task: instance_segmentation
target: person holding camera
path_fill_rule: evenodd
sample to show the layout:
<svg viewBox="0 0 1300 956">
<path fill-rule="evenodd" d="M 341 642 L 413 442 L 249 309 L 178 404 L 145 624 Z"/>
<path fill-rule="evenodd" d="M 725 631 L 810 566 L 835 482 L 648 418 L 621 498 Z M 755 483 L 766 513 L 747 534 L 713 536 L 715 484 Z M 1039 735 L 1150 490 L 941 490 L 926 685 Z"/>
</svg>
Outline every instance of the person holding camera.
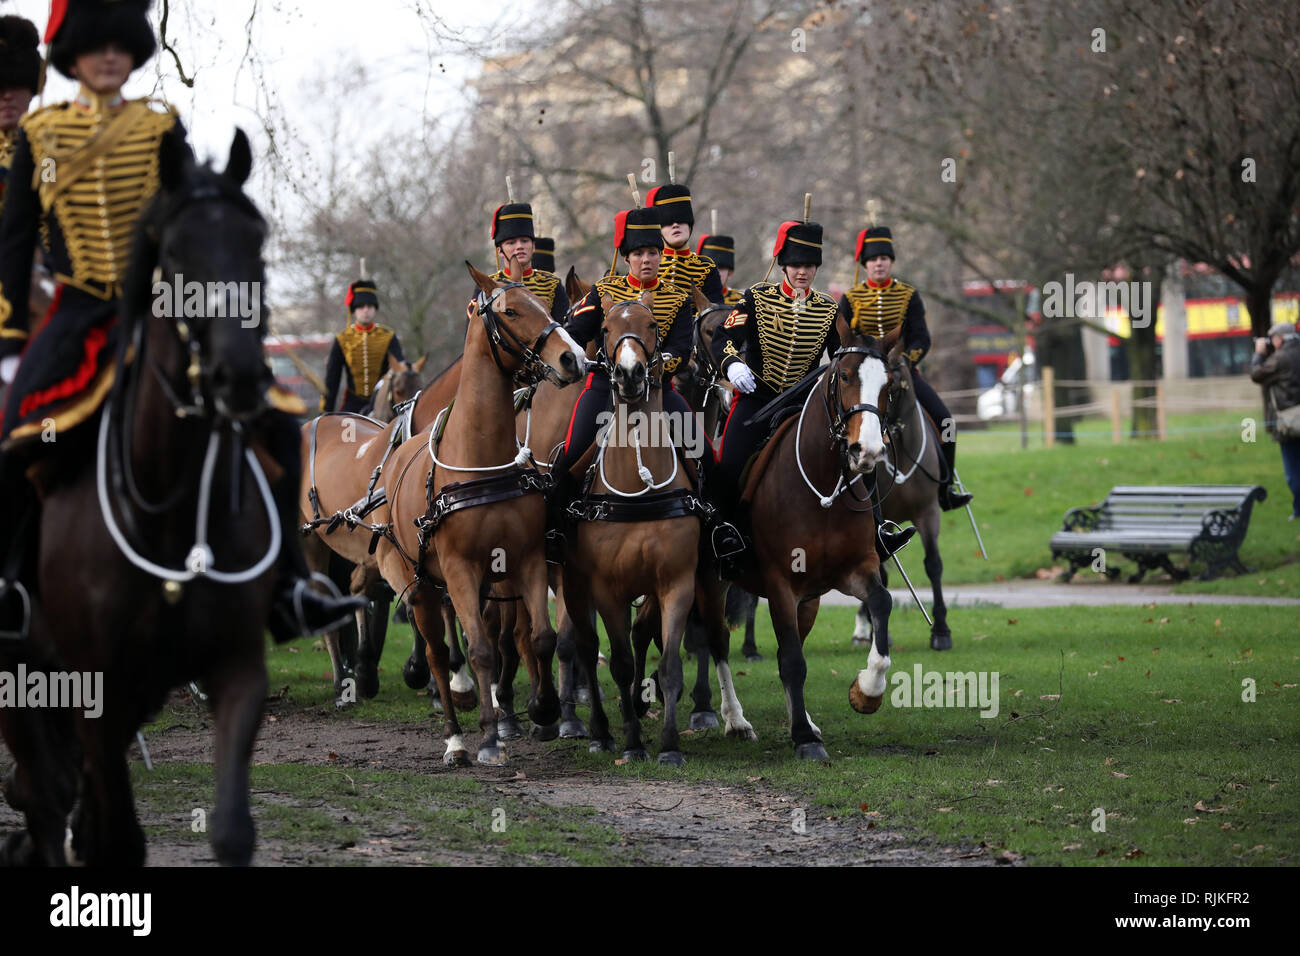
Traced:
<svg viewBox="0 0 1300 956">
<path fill-rule="evenodd" d="M 1268 337 L 1256 339 L 1250 374 L 1253 381 L 1264 387 L 1268 402 L 1273 410 L 1267 427 L 1281 447 L 1284 471 L 1292 496 L 1292 513 L 1289 520 L 1300 520 L 1300 338 L 1293 323 L 1279 321 L 1269 329 Z M 1268 354 L 1270 342 L 1273 349 L 1272 355 Z"/>
</svg>

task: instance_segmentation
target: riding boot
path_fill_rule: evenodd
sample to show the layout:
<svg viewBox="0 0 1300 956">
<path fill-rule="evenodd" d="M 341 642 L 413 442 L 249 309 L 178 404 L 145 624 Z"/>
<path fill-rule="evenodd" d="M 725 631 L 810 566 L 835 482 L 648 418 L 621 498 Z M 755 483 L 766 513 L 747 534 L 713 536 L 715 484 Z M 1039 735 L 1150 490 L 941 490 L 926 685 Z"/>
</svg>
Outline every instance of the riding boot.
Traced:
<svg viewBox="0 0 1300 956">
<path fill-rule="evenodd" d="M 298 527 L 300 460 L 299 432 L 295 420 L 287 414 L 272 413 L 270 426 L 267 431 L 267 451 L 285 472 L 273 490 L 281 526 L 282 539 L 273 604 L 268 625 L 277 644 L 335 629 L 347 623 L 355 612 L 365 608 L 369 602 L 363 596 L 341 596 L 331 586 L 332 594 L 324 595 L 311 588 L 313 577 L 302 550 Z"/>
<path fill-rule="evenodd" d="M 713 508 L 709 510 L 704 523 L 705 540 L 711 546 L 714 556 L 724 567 L 729 566 L 732 571 L 739 571 L 740 556 L 750 547 L 734 520 L 737 508 L 731 494 L 719 488 Z M 707 500 L 712 495 L 714 488 L 719 484 L 717 468 L 710 453 L 706 452 L 700 459 L 700 495 Z"/>
<path fill-rule="evenodd" d="M 546 537 L 545 546 L 546 562 L 553 564 L 562 564 L 564 560 L 565 544 L 565 536 L 568 523 L 567 510 L 576 494 L 577 484 L 569 469 L 558 464 L 551 469 L 554 483 L 546 495 Z"/>
<path fill-rule="evenodd" d="M 879 502 L 873 499 L 872 507 L 876 525 L 879 545 L 877 549 L 882 563 L 901 549 L 917 531 L 915 525 L 910 525 L 898 532 L 886 531 L 883 526 L 884 522 Z"/>
<path fill-rule="evenodd" d="M 939 501 L 941 509 L 945 511 L 957 509 L 964 507 L 973 499 L 973 495 L 969 493 L 957 493 L 953 491 L 953 487 L 955 479 L 955 456 L 956 446 L 955 442 L 944 442 L 939 445 L 946 464 L 946 471 L 943 482 L 939 489 Z"/>
</svg>

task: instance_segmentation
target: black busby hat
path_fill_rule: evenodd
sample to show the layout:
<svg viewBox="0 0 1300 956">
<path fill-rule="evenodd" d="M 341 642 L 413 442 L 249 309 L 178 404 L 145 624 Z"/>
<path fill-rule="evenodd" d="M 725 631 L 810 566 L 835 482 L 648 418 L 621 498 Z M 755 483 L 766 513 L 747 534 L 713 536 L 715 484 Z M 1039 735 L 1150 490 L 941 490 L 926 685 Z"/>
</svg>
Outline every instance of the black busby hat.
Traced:
<svg viewBox="0 0 1300 956">
<path fill-rule="evenodd" d="M 0 89 L 15 88 L 25 88 L 35 94 L 38 90 L 41 62 L 41 58 L 38 51 L 39 35 L 37 28 L 33 23 L 19 16 L 7 15 L 0 18 Z"/>
<path fill-rule="evenodd" d="M 678 222 L 693 226 L 695 222 L 693 212 L 689 187 L 685 185 L 669 184 L 653 188 L 646 194 L 645 205 L 647 209 L 653 209 L 657 216 L 657 222 L 661 225 L 667 225 Z"/>
<path fill-rule="evenodd" d="M 349 285 L 345 301 L 350 313 L 360 306 L 371 305 L 378 309 L 379 305 L 378 292 L 375 283 L 369 279 L 358 279 Z"/>
<path fill-rule="evenodd" d="M 507 240 L 517 238 L 535 238 L 533 223 L 533 214 L 529 203 L 507 203 L 497 208 L 493 215 L 491 238 L 497 247 Z"/>
<path fill-rule="evenodd" d="M 713 261 L 718 268 L 734 271 L 735 267 L 734 252 L 734 237 L 723 235 L 705 235 L 700 238 L 696 251 L 697 255 L 706 256 Z"/>
<path fill-rule="evenodd" d="M 615 218 L 614 242 L 618 253 L 626 256 L 636 249 L 650 247 L 662 249 L 664 245 L 662 235 L 659 230 L 659 221 L 655 211 L 649 208 L 637 209 L 635 208 L 618 213 Z"/>
<path fill-rule="evenodd" d="M 881 226 L 866 229 L 859 233 L 856 252 L 856 258 L 859 263 L 865 264 L 868 259 L 881 255 L 887 255 L 892 259 L 896 259 L 890 228 Z"/>
<path fill-rule="evenodd" d="M 822 261 L 822 226 L 816 222 L 787 221 L 781 225 L 773 253 L 779 265 L 820 265 Z"/>
<path fill-rule="evenodd" d="M 535 241 L 534 250 L 531 261 L 533 268 L 548 272 L 555 273 L 555 259 L 554 255 L 555 245 L 554 239 L 550 237 L 537 237 Z"/>
<path fill-rule="evenodd" d="M 121 44 L 131 55 L 134 69 L 146 63 L 156 50 L 156 41 L 148 16 L 151 0 L 53 0 L 50 18 L 45 34 L 50 63 L 61 73 L 70 78 L 75 61 L 79 55 L 101 48 L 110 41 Z"/>
</svg>

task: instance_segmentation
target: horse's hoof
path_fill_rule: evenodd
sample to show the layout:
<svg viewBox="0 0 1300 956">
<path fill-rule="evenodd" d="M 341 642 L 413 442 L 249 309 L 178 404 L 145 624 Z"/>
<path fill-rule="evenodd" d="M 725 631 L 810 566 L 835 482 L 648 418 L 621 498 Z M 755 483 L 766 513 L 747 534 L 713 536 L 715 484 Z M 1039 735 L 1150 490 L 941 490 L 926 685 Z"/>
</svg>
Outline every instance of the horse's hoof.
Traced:
<svg viewBox="0 0 1300 956">
<path fill-rule="evenodd" d="M 679 751 L 663 751 L 658 756 L 658 763 L 663 765 L 678 766 L 682 766 L 686 763 L 683 754 Z"/>
<path fill-rule="evenodd" d="M 856 635 L 852 637 L 851 646 L 856 647 L 869 647 L 872 643 L 872 637 L 862 637 Z"/>
<path fill-rule="evenodd" d="M 757 741 L 758 735 L 751 725 L 738 727 L 730 728 L 726 731 L 726 736 L 730 738 L 741 739 L 751 741 Z"/>
<path fill-rule="evenodd" d="M 822 743 L 814 741 L 809 743 L 800 744 L 796 746 L 796 758 L 801 759 L 829 762 L 829 757 Z"/>
<path fill-rule="evenodd" d="M 953 646 L 951 632 L 944 633 L 932 632 L 930 640 L 930 646 L 932 650 L 939 651 L 951 650 Z"/>
<path fill-rule="evenodd" d="M 532 738 L 541 741 L 549 741 L 554 740 L 562 735 L 558 724 L 554 722 L 547 724 L 534 724 L 531 731 Z"/>
<path fill-rule="evenodd" d="M 606 738 L 604 739 L 595 739 L 590 742 L 589 747 L 589 753 L 615 752 L 615 745 L 612 738 Z"/>
<path fill-rule="evenodd" d="M 402 669 L 403 680 L 407 687 L 413 690 L 421 690 L 429 683 L 429 673 L 427 664 L 422 668 L 408 658 Z"/>
<path fill-rule="evenodd" d="M 374 699 L 378 694 L 380 685 L 377 672 L 368 672 L 363 674 L 359 673 L 357 679 L 357 689 L 360 696 L 366 699 Z"/>
<path fill-rule="evenodd" d="M 588 737 L 588 729 L 582 721 L 575 718 L 560 723 L 559 728 L 559 738 L 572 739 L 576 738 L 580 739 Z"/>
<path fill-rule="evenodd" d="M 336 697 L 334 701 L 334 707 L 337 712 L 351 707 L 355 702 L 341 697 Z"/>
<path fill-rule="evenodd" d="M 854 710 L 863 714 L 871 714 L 876 712 L 880 707 L 883 701 L 883 695 L 874 697 L 864 694 L 860 688 L 858 683 L 856 679 L 850 684 L 849 695 L 850 703 Z"/>
<path fill-rule="evenodd" d="M 517 719 L 510 715 L 510 716 L 499 718 L 497 722 L 497 734 L 500 739 L 517 739 L 523 735 L 523 730 L 521 725 Z"/>
<path fill-rule="evenodd" d="M 625 762 L 648 762 L 650 758 L 646 750 L 643 748 L 624 750 L 622 758 Z"/>
<path fill-rule="evenodd" d="M 491 766 L 503 766 L 507 762 L 504 750 L 495 746 L 490 747 L 481 747 L 477 754 L 477 761 L 480 765 Z"/>
<path fill-rule="evenodd" d="M 699 731 L 716 728 L 720 726 L 716 713 L 712 711 L 704 711 L 700 712 L 695 712 L 690 715 L 690 729 L 693 731 Z"/>
<path fill-rule="evenodd" d="M 746 652 L 745 657 L 746 661 L 751 663 L 756 662 L 760 662 L 764 660 L 764 658 L 762 654 L 756 651 L 752 652 Z"/>
<path fill-rule="evenodd" d="M 461 692 L 451 691 L 450 695 L 457 710 L 462 711 L 466 711 L 475 709 L 478 703 L 476 694 L 472 691 Z"/>
<path fill-rule="evenodd" d="M 467 751 L 463 750 L 455 750 L 446 752 L 443 758 L 445 766 L 450 767 L 466 767 L 470 766 L 470 761 Z"/>
</svg>

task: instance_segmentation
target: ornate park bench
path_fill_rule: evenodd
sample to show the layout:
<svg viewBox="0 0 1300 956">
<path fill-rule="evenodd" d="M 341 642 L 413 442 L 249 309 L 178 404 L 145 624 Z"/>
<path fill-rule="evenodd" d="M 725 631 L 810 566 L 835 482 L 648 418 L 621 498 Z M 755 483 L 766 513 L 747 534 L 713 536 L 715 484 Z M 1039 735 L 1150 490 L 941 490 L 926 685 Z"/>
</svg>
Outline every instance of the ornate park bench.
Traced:
<svg viewBox="0 0 1300 956">
<path fill-rule="evenodd" d="M 1215 578 L 1228 567 L 1242 574 L 1249 571 L 1238 559 L 1238 550 L 1246 535 L 1253 502 L 1265 500 L 1266 490 L 1260 486 L 1206 485 L 1166 485 L 1162 486 L 1114 486 L 1100 506 L 1073 508 L 1065 514 L 1062 530 L 1052 536 L 1050 544 L 1053 556 L 1068 559 L 1069 569 L 1062 578 L 1067 582 L 1079 569 L 1092 565 L 1100 552 L 1116 552 L 1137 563 L 1138 571 L 1129 577 L 1129 583 L 1139 582 L 1148 570 L 1160 567 L 1177 580 L 1187 579 L 1190 570 L 1173 566 L 1170 554 L 1188 553 L 1190 563 L 1202 561 L 1208 566 L 1201 579 Z M 1107 561 L 1102 565 L 1112 580 L 1121 572 Z"/>
</svg>

